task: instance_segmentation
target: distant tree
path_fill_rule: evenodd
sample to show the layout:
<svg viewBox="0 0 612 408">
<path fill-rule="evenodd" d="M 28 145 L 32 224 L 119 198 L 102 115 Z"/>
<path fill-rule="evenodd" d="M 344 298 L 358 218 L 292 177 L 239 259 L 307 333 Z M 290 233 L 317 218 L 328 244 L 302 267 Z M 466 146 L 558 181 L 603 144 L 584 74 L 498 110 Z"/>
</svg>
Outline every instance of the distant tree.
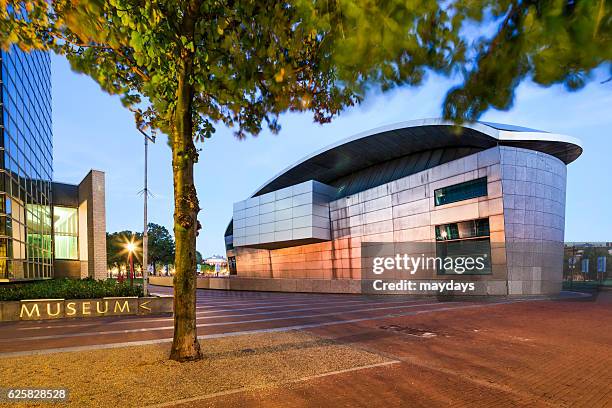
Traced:
<svg viewBox="0 0 612 408">
<path fill-rule="evenodd" d="M 164 266 L 173 263 L 175 251 L 175 245 L 173 237 L 165 227 L 154 223 L 148 223 L 148 258 L 152 265 L 154 270 L 157 263 L 162 263 Z"/>
<path fill-rule="evenodd" d="M 107 232 L 106 235 L 106 241 L 107 263 L 107 268 L 119 267 L 123 261 L 119 254 L 119 250 L 116 246 L 116 240 L 115 233 L 111 233 Z"/>
<path fill-rule="evenodd" d="M 476 119 L 487 107 L 509 108 L 518 82 L 529 77 L 542 84 L 562 83 L 575 90 L 588 80 L 593 69 L 611 60 L 611 22 L 609 1 L 543 0 L 451 0 L 438 2 L 429 0 L 354 0 L 234 1 L 54 0 L 50 8 L 48 0 L 2 0 L 0 14 L 0 44 L 5 48 L 16 42 L 22 49 L 52 49 L 68 58 L 73 68 L 94 78 L 106 92 L 120 95 L 124 104 L 135 112 L 137 126 L 158 128 L 169 136 L 174 186 L 174 233 L 176 241 L 175 269 L 174 339 L 169 357 L 181 361 L 201 358 L 196 329 L 195 277 L 197 216 L 200 209 L 193 178 L 193 167 L 199 157 L 194 142 L 208 139 L 220 123 L 234 128 L 238 137 L 259 133 L 265 125 L 273 132 L 279 132 L 278 115 L 286 111 L 312 111 L 316 123 L 327 123 L 345 107 L 361 102 L 369 88 L 387 90 L 399 85 L 420 85 L 428 70 L 444 74 L 465 72 L 463 83 L 449 92 L 444 107 L 445 116 L 459 121 Z M 489 32 L 492 24 L 494 35 L 475 38 L 473 33 Z M 462 30 L 471 23 L 473 30 Z M 472 42 L 475 52 L 466 46 Z"/>
<path fill-rule="evenodd" d="M 134 265 L 140 265 L 142 258 L 142 249 L 140 244 L 142 240 L 142 233 L 129 231 L 128 230 L 111 233 L 106 232 L 107 264 L 109 268 L 120 267 L 123 265 L 127 266 L 128 260 L 128 252 L 126 248 L 128 242 L 132 241 L 137 244 L 137 248 L 135 252 L 134 261 Z"/>
<path fill-rule="evenodd" d="M 196 249 L 196 264 L 201 264 L 203 260 L 202 254 L 198 251 Z"/>
<path fill-rule="evenodd" d="M 202 271 L 206 273 L 214 273 L 215 271 L 215 266 L 213 265 L 208 264 L 204 263 L 203 265 L 202 263 Z"/>
</svg>

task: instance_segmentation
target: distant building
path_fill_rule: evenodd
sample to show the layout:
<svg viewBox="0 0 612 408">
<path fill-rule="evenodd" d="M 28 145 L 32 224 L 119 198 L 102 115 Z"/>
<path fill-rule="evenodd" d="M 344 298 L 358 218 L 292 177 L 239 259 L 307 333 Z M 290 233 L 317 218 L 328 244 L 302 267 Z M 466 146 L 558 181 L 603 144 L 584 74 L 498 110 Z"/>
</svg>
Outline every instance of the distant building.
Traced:
<svg viewBox="0 0 612 408">
<path fill-rule="evenodd" d="M 53 145 L 52 134 L 50 57 L 47 53 L 36 51 L 25 53 L 13 47 L 7 52 L 0 49 L 0 281 L 36 280 L 62 276 L 78 278 L 91 277 L 102 279 L 106 277 L 105 210 L 104 172 L 92 170 L 78 186 L 53 182 Z"/>
<path fill-rule="evenodd" d="M 367 277 L 362 250 L 363 243 L 432 242 L 438 254 L 457 252 L 467 243 L 478 244 L 490 257 L 490 266 L 477 274 L 461 274 L 438 269 L 414 278 L 426 280 L 475 282 L 475 294 L 519 295 L 558 293 L 561 288 L 563 269 L 563 251 L 565 216 L 566 166 L 582 154 L 580 141 L 571 137 L 508 125 L 481 122 L 462 125 L 460 129 L 442 120 L 433 119 L 400 123 L 361 133 L 312 154 L 288 168 L 267 182 L 246 199 L 234 204 L 233 217 L 224 235 L 231 274 L 244 279 L 239 285 L 241 289 L 341 292 L 360 292 Z"/>
<path fill-rule="evenodd" d="M 204 259 L 202 262 L 206 264 L 216 266 L 214 265 L 226 266 L 227 264 L 227 260 L 225 257 L 218 255 L 214 255 L 212 256 Z"/>
</svg>

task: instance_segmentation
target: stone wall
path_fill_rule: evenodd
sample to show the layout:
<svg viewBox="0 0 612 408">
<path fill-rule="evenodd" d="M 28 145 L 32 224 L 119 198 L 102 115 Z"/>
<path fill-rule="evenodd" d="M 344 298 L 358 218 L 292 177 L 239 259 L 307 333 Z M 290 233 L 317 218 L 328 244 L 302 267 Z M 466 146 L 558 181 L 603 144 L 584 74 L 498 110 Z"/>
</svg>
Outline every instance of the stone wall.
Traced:
<svg viewBox="0 0 612 408">
<path fill-rule="evenodd" d="M 79 185 L 79 203 L 86 203 L 87 233 L 86 244 L 87 242 L 87 271 L 83 270 L 81 277 L 91 277 L 97 279 L 105 279 L 107 275 L 106 246 L 105 187 L 105 175 L 103 171 L 91 170 Z"/>
<path fill-rule="evenodd" d="M 239 277 L 235 276 L 227 277 L 202 277 L 198 276 L 197 281 L 197 289 L 231 290 L 254 291 L 285 292 L 319 293 L 357 294 L 361 293 L 361 286 L 359 281 L 353 280 L 312 279 L 289 278 L 280 279 Z M 153 285 L 173 287 L 173 278 L 164 276 L 150 276 L 149 283 Z"/>
<path fill-rule="evenodd" d="M 54 277 L 85 278 L 106 279 L 107 275 L 106 254 L 105 182 L 105 173 L 100 171 L 91 170 L 78 186 L 59 183 L 54 183 L 54 205 L 76 208 L 78 212 L 78 259 L 70 260 L 54 259 Z"/>
<path fill-rule="evenodd" d="M 56 259 L 54 262 L 54 278 L 63 278 L 80 279 L 88 275 L 82 276 L 83 267 L 86 271 L 87 267 L 87 261 L 83 262 L 79 260 L 60 260 Z"/>
</svg>

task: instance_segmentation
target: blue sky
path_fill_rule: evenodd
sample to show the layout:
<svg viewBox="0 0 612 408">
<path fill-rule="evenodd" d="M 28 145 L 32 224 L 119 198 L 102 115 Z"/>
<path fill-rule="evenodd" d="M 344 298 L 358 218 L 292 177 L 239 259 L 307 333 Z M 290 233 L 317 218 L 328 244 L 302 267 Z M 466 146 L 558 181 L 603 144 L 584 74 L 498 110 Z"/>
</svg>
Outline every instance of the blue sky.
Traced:
<svg viewBox="0 0 612 408">
<path fill-rule="evenodd" d="M 282 130 L 277 136 L 264 131 L 260 136 L 242 141 L 236 140 L 229 129 L 220 126 L 213 138 L 201 145 L 200 162 L 196 165 L 195 178 L 202 209 L 199 218 L 203 226 L 196 247 L 205 256 L 224 253 L 223 233 L 231 217 L 232 203 L 246 198 L 258 187 L 281 170 L 313 151 L 353 134 L 382 125 L 407 120 L 440 116 L 442 99 L 452 81 L 431 75 L 419 88 L 404 88 L 380 95 L 370 95 L 362 105 L 343 112 L 333 123 L 322 126 L 313 123 L 309 114 L 288 114 L 281 117 Z M 135 129 L 132 114 L 122 107 L 118 98 L 104 93 L 94 81 L 85 76 L 74 73 L 62 57 L 52 56 L 53 87 L 54 175 L 56 181 L 78 183 L 91 168 L 106 171 L 107 231 L 142 230 L 142 196 L 137 194 L 143 187 L 143 139 Z M 560 86 L 545 88 L 527 82 L 520 86 L 513 109 L 505 112 L 488 111 L 481 120 L 519 125 L 578 137 L 583 142 L 584 154 L 568 168 L 566 228 L 566 241 L 612 241 L 611 190 L 612 161 L 610 157 L 612 118 L 612 83 L 600 84 L 603 78 L 594 81 L 580 92 L 570 93 Z M 149 221 L 164 225 L 172 232 L 172 197 L 171 154 L 164 135 L 160 135 L 158 142 L 149 149 L 149 187 L 154 196 L 149 202 Z"/>
</svg>

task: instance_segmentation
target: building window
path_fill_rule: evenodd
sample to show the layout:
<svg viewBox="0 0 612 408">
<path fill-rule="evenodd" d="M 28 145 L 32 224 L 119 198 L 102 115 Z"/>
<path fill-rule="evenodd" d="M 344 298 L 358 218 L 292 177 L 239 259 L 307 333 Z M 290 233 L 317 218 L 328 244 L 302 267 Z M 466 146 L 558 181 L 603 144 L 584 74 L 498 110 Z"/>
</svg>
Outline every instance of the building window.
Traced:
<svg viewBox="0 0 612 408">
<path fill-rule="evenodd" d="M 473 275 L 492 274 L 491 266 L 489 221 L 487 218 L 435 226 L 436 238 L 436 256 L 443 259 L 450 259 L 454 262 L 443 262 L 438 265 L 438 274 L 443 275 Z M 477 266 L 468 270 L 466 262 Z"/>
<path fill-rule="evenodd" d="M 54 237 L 55 259 L 70 259 L 74 260 L 78 259 L 78 210 L 75 208 L 70 208 L 54 206 Z"/>
<path fill-rule="evenodd" d="M 236 261 L 236 257 L 228 257 L 228 262 L 229 274 L 231 275 L 235 275 L 237 274 Z"/>
<path fill-rule="evenodd" d="M 489 221 L 486 217 L 482 219 L 472 220 L 468 221 L 439 225 L 435 227 L 436 235 L 436 241 L 461 240 L 482 237 L 489 237 L 490 234 L 489 229 Z"/>
<path fill-rule="evenodd" d="M 481 178 L 462 183 L 457 184 L 450 186 L 434 190 L 435 205 L 438 206 L 451 203 L 478 197 L 487 196 L 487 177 Z"/>
</svg>

